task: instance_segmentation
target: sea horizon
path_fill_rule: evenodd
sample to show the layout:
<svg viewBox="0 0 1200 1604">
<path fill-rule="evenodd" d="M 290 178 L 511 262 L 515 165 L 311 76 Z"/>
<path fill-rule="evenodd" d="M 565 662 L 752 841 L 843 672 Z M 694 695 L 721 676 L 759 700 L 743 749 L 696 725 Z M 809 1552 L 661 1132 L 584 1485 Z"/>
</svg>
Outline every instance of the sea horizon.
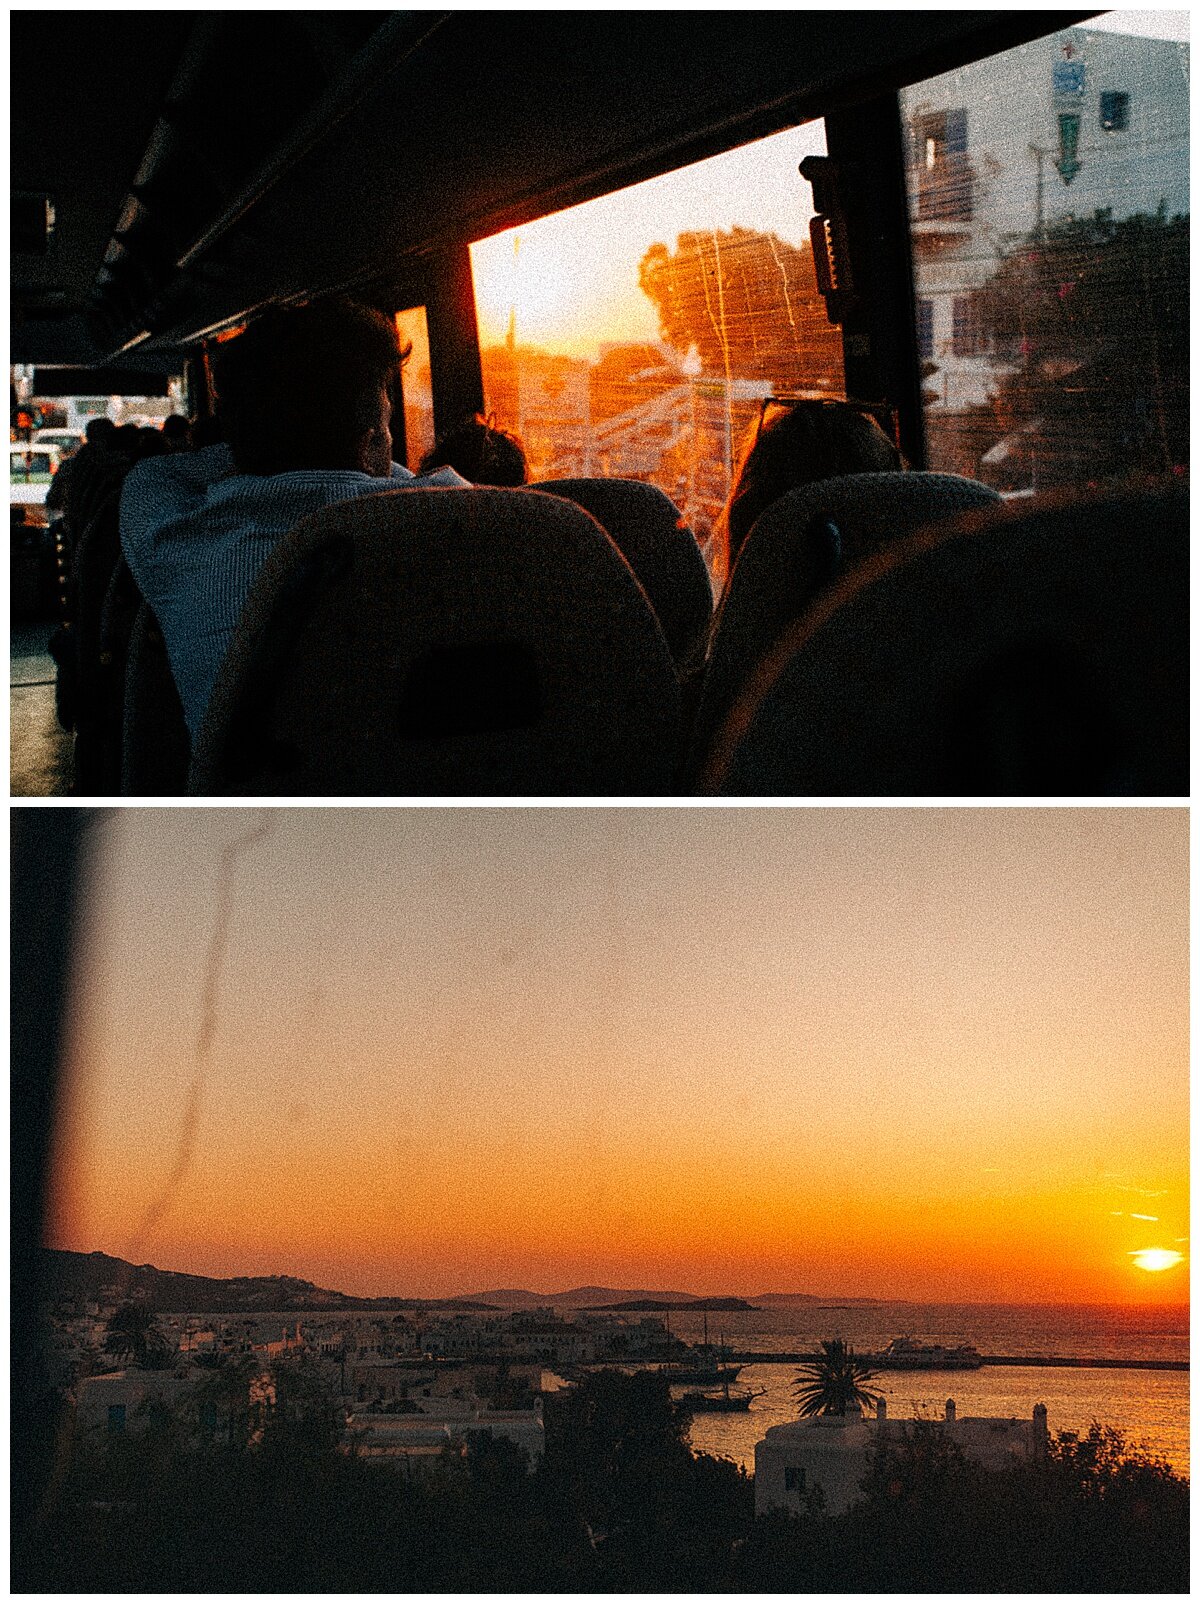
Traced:
<svg viewBox="0 0 1200 1604">
<path fill-rule="evenodd" d="M 1190 1300 L 1161 1300 L 1045 1299 L 1027 1296 L 991 1298 L 889 1294 L 859 1294 L 789 1290 L 750 1292 L 731 1290 L 697 1292 L 681 1288 L 615 1286 L 597 1282 L 583 1281 L 547 1292 L 531 1286 L 504 1286 L 441 1293 L 413 1291 L 365 1292 L 321 1284 L 293 1270 L 237 1271 L 223 1274 L 159 1265 L 147 1259 L 137 1263 L 104 1249 L 70 1248 L 47 1244 L 45 1251 L 87 1257 L 104 1256 L 134 1269 L 222 1282 L 254 1280 L 283 1280 L 307 1282 L 316 1292 L 367 1301 L 408 1301 L 429 1304 L 481 1301 L 490 1298 L 528 1296 L 545 1302 L 588 1294 L 613 1297 L 622 1301 L 684 1299 L 701 1304 L 736 1298 L 753 1305 L 771 1300 L 789 1300 L 825 1308 L 881 1305 L 914 1307 L 1092 1309 L 1190 1311 Z"/>
</svg>

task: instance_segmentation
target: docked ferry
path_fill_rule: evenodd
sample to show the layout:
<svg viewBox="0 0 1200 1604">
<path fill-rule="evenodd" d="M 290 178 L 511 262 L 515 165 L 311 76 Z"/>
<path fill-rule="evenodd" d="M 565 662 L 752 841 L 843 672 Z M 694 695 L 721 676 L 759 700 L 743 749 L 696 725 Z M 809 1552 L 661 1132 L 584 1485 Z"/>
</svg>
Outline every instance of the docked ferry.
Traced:
<svg viewBox="0 0 1200 1604">
<path fill-rule="evenodd" d="M 982 1366 L 983 1359 L 974 1345 L 964 1344 L 951 1348 L 938 1344 L 925 1344 L 906 1337 L 894 1338 L 883 1351 L 874 1357 L 872 1362 L 880 1368 L 903 1370 L 945 1370 L 976 1369 Z"/>
</svg>

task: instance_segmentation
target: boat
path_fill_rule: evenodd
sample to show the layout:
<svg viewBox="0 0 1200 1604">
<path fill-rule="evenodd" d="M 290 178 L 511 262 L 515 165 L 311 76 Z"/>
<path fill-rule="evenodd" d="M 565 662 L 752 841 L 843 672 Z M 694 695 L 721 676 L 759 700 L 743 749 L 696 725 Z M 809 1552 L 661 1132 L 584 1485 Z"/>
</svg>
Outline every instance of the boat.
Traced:
<svg viewBox="0 0 1200 1604">
<path fill-rule="evenodd" d="M 681 1361 L 664 1367 L 660 1372 L 667 1375 L 672 1385 L 695 1384 L 702 1386 L 726 1386 L 737 1379 L 741 1366 L 721 1362 L 728 1357 L 729 1349 L 722 1344 L 713 1345 L 708 1342 L 707 1314 L 704 1318 L 704 1341 L 693 1350 L 694 1362 Z"/>
<path fill-rule="evenodd" d="M 693 1365 L 681 1364 L 661 1367 L 659 1373 L 667 1376 L 672 1385 L 697 1384 L 702 1386 L 725 1385 L 736 1380 L 740 1372 L 741 1365 L 721 1365 L 715 1359 L 709 1363 Z"/>
<path fill-rule="evenodd" d="M 959 1370 L 980 1368 L 984 1361 L 974 1345 L 963 1344 L 950 1348 L 940 1344 L 925 1344 L 906 1337 L 893 1339 L 882 1352 L 872 1357 L 870 1362 L 879 1368 L 902 1370 Z"/>
<path fill-rule="evenodd" d="M 744 1411 L 749 1410 L 752 1400 L 765 1394 L 766 1388 L 755 1390 L 744 1388 L 732 1392 L 727 1382 L 721 1392 L 690 1391 L 683 1394 L 680 1402 L 693 1412 L 711 1412 Z"/>
</svg>

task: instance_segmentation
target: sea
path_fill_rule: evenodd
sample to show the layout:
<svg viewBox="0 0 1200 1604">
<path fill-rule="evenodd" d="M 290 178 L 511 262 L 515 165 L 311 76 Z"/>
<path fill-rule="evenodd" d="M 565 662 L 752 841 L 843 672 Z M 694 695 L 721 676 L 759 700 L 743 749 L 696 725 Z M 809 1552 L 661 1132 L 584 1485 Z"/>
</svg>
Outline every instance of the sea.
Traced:
<svg viewBox="0 0 1200 1604">
<path fill-rule="evenodd" d="M 1083 1306 L 813 1302 L 707 1314 L 708 1340 L 727 1343 L 735 1352 L 816 1352 L 821 1340 L 839 1336 L 860 1352 L 877 1352 L 899 1336 L 951 1346 L 969 1342 L 985 1355 L 1181 1360 L 1189 1359 L 1189 1313 L 1187 1307 Z M 1046 1404 L 1050 1431 L 1085 1432 L 1093 1421 L 1119 1428 L 1127 1442 L 1169 1462 L 1179 1473 L 1189 1477 L 1189 1371 L 1083 1369 L 987 1365 L 975 1371 L 881 1372 L 872 1387 L 886 1397 L 889 1417 L 944 1415 L 946 1400 L 953 1398 L 958 1415 L 1028 1418 L 1038 1402 Z M 736 1383 L 761 1392 L 747 1413 L 695 1414 L 689 1435 L 695 1450 L 730 1458 L 752 1471 L 755 1445 L 768 1427 L 798 1417 L 791 1395 L 798 1366 L 782 1363 L 744 1365 Z M 671 1332 L 692 1343 L 704 1340 L 704 1316 L 675 1310 L 670 1315 Z"/>
</svg>

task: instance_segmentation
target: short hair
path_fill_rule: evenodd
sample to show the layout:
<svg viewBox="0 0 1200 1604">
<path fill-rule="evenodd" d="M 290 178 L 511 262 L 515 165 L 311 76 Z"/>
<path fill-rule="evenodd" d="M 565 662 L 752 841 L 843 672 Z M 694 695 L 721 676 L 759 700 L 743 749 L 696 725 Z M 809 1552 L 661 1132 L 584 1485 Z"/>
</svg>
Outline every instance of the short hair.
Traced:
<svg viewBox="0 0 1200 1604">
<path fill-rule="evenodd" d="M 190 424 L 187 418 L 179 414 L 170 414 L 163 421 L 160 432 L 168 441 L 179 440 L 187 440 L 190 436 Z"/>
<path fill-rule="evenodd" d="M 141 427 L 136 430 L 136 436 L 131 439 L 131 449 L 135 460 L 139 461 L 147 457 L 164 454 L 168 451 L 168 441 L 161 431 L 152 427 Z"/>
<path fill-rule="evenodd" d="M 905 467 L 901 453 L 872 416 L 851 403 L 817 400 L 782 407 L 780 414 L 758 430 L 743 457 L 725 515 L 728 538 L 728 562 L 731 567 L 755 521 L 768 506 L 796 487 L 821 480 L 856 473 L 898 471 Z"/>
<path fill-rule="evenodd" d="M 251 323 L 242 334 L 218 347 L 213 370 L 219 420 L 238 472 L 265 475 L 307 469 L 358 469 L 362 436 L 377 417 L 379 390 L 392 386 L 407 355 L 393 322 L 378 311 L 345 299 L 330 299 L 291 309 L 270 310 Z"/>
<path fill-rule="evenodd" d="M 87 443 L 93 445 L 111 443 L 116 432 L 116 425 L 106 416 L 99 416 L 90 420 L 86 426 L 85 433 Z"/>
<path fill-rule="evenodd" d="M 497 428 L 478 412 L 443 435 L 420 462 L 420 473 L 428 473 L 439 467 L 451 466 L 472 484 L 499 487 L 515 487 L 528 483 L 528 465 L 523 445 L 517 436 Z"/>
<path fill-rule="evenodd" d="M 118 452 L 131 456 L 136 456 L 141 450 L 141 438 L 142 430 L 138 425 L 130 424 L 124 424 L 116 428 L 110 442 Z"/>
</svg>

